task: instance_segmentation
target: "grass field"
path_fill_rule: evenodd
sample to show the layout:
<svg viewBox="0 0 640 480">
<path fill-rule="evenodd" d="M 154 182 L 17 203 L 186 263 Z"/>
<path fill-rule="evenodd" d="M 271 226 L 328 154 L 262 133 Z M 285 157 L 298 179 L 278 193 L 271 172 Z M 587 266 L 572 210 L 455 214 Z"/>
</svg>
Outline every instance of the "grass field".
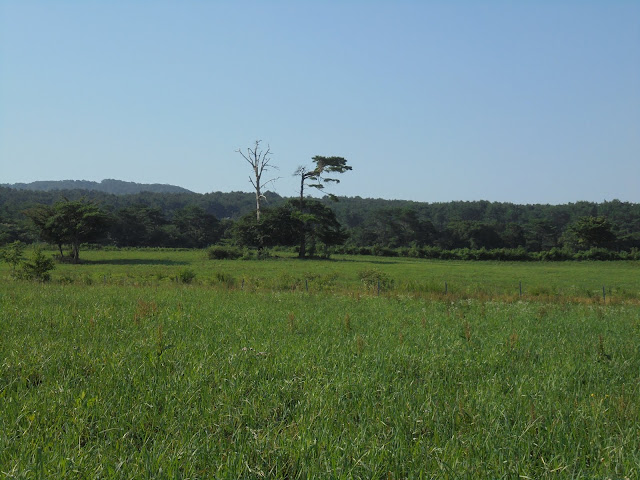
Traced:
<svg viewBox="0 0 640 480">
<path fill-rule="evenodd" d="M 543 262 L 529 263 L 450 261 L 352 256 L 336 256 L 330 260 L 310 260 L 302 261 L 282 253 L 280 257 L 262 261 L 222 260 L 208 260 L 204 251 L 190 250 L 145 249 L 145 250 L 83 251 L 81 265 L 58 265 L 52 276 L 52 283 L 89 285 L 94 284 L 129 286 L 153 286 L 160 287 L 179 279 L 184 272 L 193 272 L 192 285 L 221 289 L 243 289 L 251 291 L 303 291 L 311 293 L 377 293 L 378 287 L 376 280 L 366 286 L 359 276 L 364 272 L 377 272 L 383 277 L 380 293 L 407 294 L 453 299 L 464 298 L 520 300 L 520 290 L 524 298 L 571 301 L 614 302 L 640 301 L 640 262 Z M 8 279 L 9 266 L 0 263 L 0 278 Z"/>
<path fill-rule="evenodd" d="M 538 264 L 454 263 L 400 259 L 386 260 L 349 257 L 328 261 L 210 261 L 197 251 L 87 251 L 84 265 L 59 265 L 49 285 L 10 280 L 6 266 L 0 269 L 0 475 L 7 478 L 564 478 L 639 478 L 640 470 L 640 321 L 638 265 L 630 263 Z M 393 282 L 378 295 L 377 284 L 364 286 L 359 274 L 372 269 Z M 187 269 L 196 275 L 188 284 L 178 281 Z M 602 284 L 607 286 L 606 303 L 602 298 Z"/>
</svg>

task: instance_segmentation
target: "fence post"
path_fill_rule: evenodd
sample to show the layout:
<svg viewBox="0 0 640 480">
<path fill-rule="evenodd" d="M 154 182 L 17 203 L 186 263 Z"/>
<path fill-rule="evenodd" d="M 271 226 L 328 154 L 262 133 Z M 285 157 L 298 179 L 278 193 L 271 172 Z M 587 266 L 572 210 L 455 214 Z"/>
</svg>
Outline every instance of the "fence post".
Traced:
<svg viewBox="0 0 640 480">
<path fill-rule="evenodd" d="M 604 284 L 602 288 L 603 298 L 603 302 L 606 303 L 606 291 L 605 286 Z"/>
<path fill-rule="evenodd" d="M 241 290 L 245 289 L 244 288 L 244 285 L 245 281 L 243 277 L 242 281 Z"/>
<path fill-rule="evenodd" d="M 446 280 L 445 282 L 445 295 L 447 294 L 448 290 L 448 286 Z"/>
<path fill-rule="evenodd" d="M 519 285 L 519 295 L 521 298 L 522 294 L 522 283 L 520 280 Z"/>
<path fill-rule="evenodd" d="M 305 286 L 307 293 L 309 289 L 308 288 L 308 279 L 305 278 Z"/>
<path fill-rule="evenodd" d="M 377 285 L 377 294 L 379 297 L 380 291 L 380 281 L 378 278 Z"/>
</svg>

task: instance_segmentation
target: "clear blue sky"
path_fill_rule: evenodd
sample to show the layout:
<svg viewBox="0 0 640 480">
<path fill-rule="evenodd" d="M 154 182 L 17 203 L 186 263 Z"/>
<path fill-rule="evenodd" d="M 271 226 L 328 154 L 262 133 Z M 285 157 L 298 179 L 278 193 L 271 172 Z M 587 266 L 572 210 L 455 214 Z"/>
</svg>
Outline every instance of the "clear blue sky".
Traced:
<svg viewBox="0 0 640 480">
<path fill-rule="evenodd" d="M 540 203 L 613 200 L 640 202 L 640 1 L 259 1 L 57 1 L 1 0 L 0 5 L 0 183 L 69 179 L 100 180 L 110 178 L 149 183 L 172 183 L 198 192 L 250 190 L 248 166 L 236 151 L 259 139 L 271 145 L 273 163 L 280 167 L 274 190 L 288 197 L 298 193 L 293 172 L 299 165 L 310 165 L 313 155 L 343 155 L 353 167 L 331 191 L 338 195 L 408 199 L 420 201 L 480 200 Z"/>
</svg>

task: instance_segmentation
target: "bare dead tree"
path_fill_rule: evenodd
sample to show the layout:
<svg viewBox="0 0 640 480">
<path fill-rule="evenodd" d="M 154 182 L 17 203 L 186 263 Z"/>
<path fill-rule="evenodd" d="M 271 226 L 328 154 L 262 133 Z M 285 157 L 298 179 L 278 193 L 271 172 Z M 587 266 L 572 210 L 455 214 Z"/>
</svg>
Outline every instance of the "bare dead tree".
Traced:
<svg viewBox="0 0 640 480">
<path fill-rule="evenodd" d="M 262 201 L 267 199 L 262 193 L 262 189 L 271 183 L 275 182 L 279 178 L 272 178 L 265 182 L 262 182 L 263 173 L 269 170 L 278 168 L 271 164 L 271 156 L 270 146 L 268 145 L 266 150 L 261 150 L 260 146 L 261 140 L 256 140 L 253 148 L 247 148 L 246 154 L 240 149 L 236 150 L 251 166 L 253 171 L 253 175 L 249 177 L 250 182 L 255 189 L 256 201 L 256 218 L 259 223 L 260 219 L 260 210 Z"/>
</svg>

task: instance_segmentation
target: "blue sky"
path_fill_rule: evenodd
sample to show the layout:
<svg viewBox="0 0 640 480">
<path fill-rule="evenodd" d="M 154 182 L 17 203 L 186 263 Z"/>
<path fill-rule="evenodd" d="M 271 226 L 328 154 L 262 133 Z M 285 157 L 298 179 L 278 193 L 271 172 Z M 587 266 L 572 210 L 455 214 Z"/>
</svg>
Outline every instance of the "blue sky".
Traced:
<svg viewBox="0 0 640 480">
<path fill-rule="evenodd" d="M 338 195 L 408 199 L 420 201 L 483 200 L 523 203 L 558 203 L 613 200 L 640 202 L 640 1 L 475 1 L 471 2 L 389 1 L 63 1 L 0 1 L 0 184 L 40 180 L 116 178 L 129 181 L 176 184 L 198 192 L 251 190 L 249 167 L 236 151 L 259 139 L 272 148 L 272 162 L 280 168 L 274 188 L 280 195 L 295 196 L 298 184 L 292 174 L 299 165 L 310 165 L 313 155 L 343 155 L 353 167 L 331 191 Z"/>
</svg>

